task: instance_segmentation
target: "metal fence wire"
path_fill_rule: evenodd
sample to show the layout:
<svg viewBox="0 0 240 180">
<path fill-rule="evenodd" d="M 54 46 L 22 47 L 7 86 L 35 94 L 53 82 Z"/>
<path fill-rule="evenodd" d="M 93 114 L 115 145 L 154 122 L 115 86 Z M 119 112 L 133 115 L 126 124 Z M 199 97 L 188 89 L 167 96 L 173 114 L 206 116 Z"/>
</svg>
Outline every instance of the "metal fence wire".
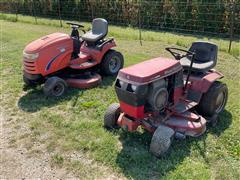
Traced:
<svg viewBox="0 0 240 180">
<path fill-rule="evenodd" d="M 144 29 L 161 30 L 196 34 L 211 35 L 234 39 L 240 39 L 240 0 L 231 1 L 219 0 L 212 1 L 210 0 L 184 0 L 186 1 L 178 0 L 18 0 L 6 1 L 2 0 L 0 3 L 0 11 L 4 13 L 8 13 L 28 15 L 34 16 L 36 21 L 38 17 L 56 18 L 60 20 L 64 19 L 82 21 L 90 21 L 94 18 L 99 17 L 105 18 L 112 24 L 126 26 L 139 27 Z"/>
</svg>

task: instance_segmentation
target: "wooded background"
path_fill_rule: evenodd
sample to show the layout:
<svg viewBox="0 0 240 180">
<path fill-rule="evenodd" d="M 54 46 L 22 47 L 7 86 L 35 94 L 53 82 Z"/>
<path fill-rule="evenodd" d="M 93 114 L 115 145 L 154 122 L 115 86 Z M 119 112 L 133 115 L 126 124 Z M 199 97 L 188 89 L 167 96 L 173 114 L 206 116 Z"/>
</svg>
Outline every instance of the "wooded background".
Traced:
<svg viewBox="0 0 240 180">
<path fill-rule="evenodd" d="M 127 26 L 138 27 L 145 29 L 162 30 L 178 32 L 183 32 L 214 35 L 221 37 L 240 38 L 240 0 L 231 1 L 223 0 L 161 0 L 14 0 L 10 1 L 0 0 L 0 11 L 3 12 L 19 14 L 30 15 L 37 17 L 43 17 L 82 21 L 90 21 L 94 18 L 99 17 L 105 18 L 112 24 Z"/>
</svg>

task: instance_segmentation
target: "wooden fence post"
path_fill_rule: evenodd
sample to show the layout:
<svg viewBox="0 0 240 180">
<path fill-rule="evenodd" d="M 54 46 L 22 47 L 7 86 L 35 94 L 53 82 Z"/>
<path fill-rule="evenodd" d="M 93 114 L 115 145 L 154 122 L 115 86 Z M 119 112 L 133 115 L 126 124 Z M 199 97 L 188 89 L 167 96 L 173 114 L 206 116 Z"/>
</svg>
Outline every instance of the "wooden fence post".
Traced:
<svg viewBox="0 0 240 180">
<path fill-rule="evenodd" d="M 61 4 L 60 0 L 58 0 L 58 14 L 61 28 L 63 25 L 62 24 L 61 11 Z"/>
<path fill-rule="evenodd" d="M 18 20 L 18 2 L 16 2 L 15 5 L 15 12 L 16 18 L 15 16 L 16 23 Z"/>
<path fill-rule="evenodd" d="M 139 0 L 138 14 L 138 18 L 139 30 L 139 38 L 140 44 L 142 47 L 142 38 L 141 25 L 141 7 L 142 5 L 141 0 Z"/>
<path fill-rule="evenodd" d="M 78 2 L 78 6 L 79 18 L 79 22 L 81 22 L 81 15 L 80 6 L 80 2 Z"/>
<path fill-rule="evenodd" d="M 94 13 L 92 12 L 94 12 L 93 8 L 93 4 L 94 3 L 90 2 L 91 11 L 92 21 L 94 18 Z"/>
<path fill-rule="evenodd" d="M 34 0 L 32 0 L 32 5 L 33 13 L 35 18 L 35 22 L 37 25 L 37 19 L 35 5 Z"/>
<path fill-rule="evenodd" d="M 231 51 L 232 44 L 234 33 L 234 29 L 235 15 L 235 5 L 233 0 L 230 5 L 230 12 L 231 10 L 230 15 L 230 39 L 228 53 L 232 52 Z"/>
</svg>

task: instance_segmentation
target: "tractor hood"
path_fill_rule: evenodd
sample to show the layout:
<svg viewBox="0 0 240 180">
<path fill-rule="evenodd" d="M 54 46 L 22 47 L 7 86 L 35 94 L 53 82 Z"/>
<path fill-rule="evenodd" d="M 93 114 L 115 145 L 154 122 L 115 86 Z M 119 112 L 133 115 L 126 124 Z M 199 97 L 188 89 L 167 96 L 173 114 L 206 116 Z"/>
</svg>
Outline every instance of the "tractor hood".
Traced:
<svg viewBox="0 0 240 180">
<path fill-rule="evenodd" d="M 165 77 L 175 73 L 182 69 L 182 67 L 179 61 L 172 59 L 160 57 L 159 57 L 131 66 L 120 70 L 118 74 L 118 79 L 136 84 L 145 84 Z"/>
<path fill-rule="evenodd" d="M 71 37 L 67 34 L 61 33 L 54 33 L 40 38 L 30 43 L 25 47 L 24 52 L 31 53 L 36 53 L 41 51 L 47 48 L 54 46 L 60 45 L 67 42 L 72 41 Z"/>
</svg>

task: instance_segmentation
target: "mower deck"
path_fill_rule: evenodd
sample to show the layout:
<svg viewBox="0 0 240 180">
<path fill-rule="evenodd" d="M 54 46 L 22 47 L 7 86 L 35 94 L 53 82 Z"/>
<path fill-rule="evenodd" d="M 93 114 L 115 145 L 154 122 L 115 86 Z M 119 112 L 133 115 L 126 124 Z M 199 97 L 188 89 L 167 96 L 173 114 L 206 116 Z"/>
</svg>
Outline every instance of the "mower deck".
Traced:
<svg viewBox="0 0 240 180">
<path fill-rule="evenodd" d="M 196 137 L 201 135 L 205 132 L 206 128 L 206 119 L 201 116 L 200 116 L 189 111 L 186 112 L 182 114 L 170 114 L 165 116 L 149 117 L 145 118 L 142 120 L 134 120 L 128 117 L 125 113 L 121 113 L 121 114 L 118 119 L 117 124 L 129 131 L 134 131 L 140 126 L 141 126 L 151 132 L 155 131 L 159 125 L 163 124 L 171 128 L 176 132 L 178 132 L 188 136 Z"/>
<path fill-rule="evenodd" d="M 100 75 L 96 73 L 90 73 L 88 74 L 81 74 L 70 77 L 64 78 L 64 79 L 68 85 L 68 86 L 76 88 L 84 89 L 91 88 L 98 86 L 101 82 L 102 79 Z"/>
<path fill-rule="evenodd" d="M 175 130 L 175 132 L 179 132 L 186 135 L 194 137 L 197 137 L 201 135 L 205 132 L 206 128 L 206 120 L 201 116 L 197 116 L 197 119 L 193 120 L 186 119 L 191 117 L 183 117 L 173 116 L 168 119 L 168 120 L 164 122 L 164 124 L 171 128 Z M 189 113 L 190 116 L 196 116 L 196 114 L 192 113 L 191 114 Z"/>
</svg>

